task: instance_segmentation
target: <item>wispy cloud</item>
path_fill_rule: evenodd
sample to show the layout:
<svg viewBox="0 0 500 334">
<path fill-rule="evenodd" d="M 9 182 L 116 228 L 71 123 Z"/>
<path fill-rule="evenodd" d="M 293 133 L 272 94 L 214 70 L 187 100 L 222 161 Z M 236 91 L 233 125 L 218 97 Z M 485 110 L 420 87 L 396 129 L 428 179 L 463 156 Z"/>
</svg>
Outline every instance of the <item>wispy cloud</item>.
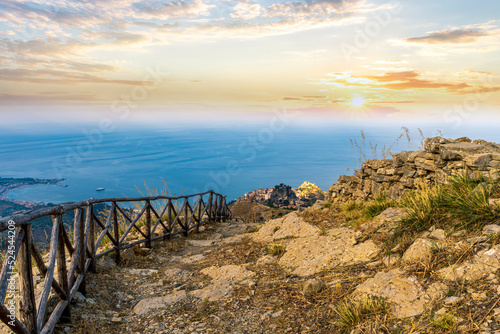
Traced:
<svg viewBox="0 0 500 334">
<path fill-rule="evenodd" d="M 433 32 L 428 35 L 420 37 L 415 37 L 404 39 L 408 42 L 413 43 L 436 44 L 457 44 L 472 43 L 476 42 L 478 38 L 489 34 L 485 31 L 475 30 L 469 30 L 457 29 L 455 30 L 449 30 Z"/>
</svg>

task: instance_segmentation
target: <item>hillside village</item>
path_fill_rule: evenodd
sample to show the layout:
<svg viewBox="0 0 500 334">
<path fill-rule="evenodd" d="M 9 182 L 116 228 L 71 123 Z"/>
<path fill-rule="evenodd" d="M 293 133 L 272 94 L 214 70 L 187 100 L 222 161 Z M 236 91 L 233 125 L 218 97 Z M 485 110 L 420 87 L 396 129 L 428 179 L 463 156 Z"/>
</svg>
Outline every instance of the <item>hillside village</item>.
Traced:
<svg viewBox="0 0 500 334">
<path fill-rule="evenodd" d="M 326 194 L 317 186 L 307 181 L 305 181 L 302 185 L 295 189 L 288 185 L 282 183 L 272 188 L 261 188 L 246 193 L 234 201 L 238 202 L 248 200 L 252 200 L 258 203 L 265 205 L 273 206 L 277 208 L 282 208 L 295 209 L 304 208 L 313 205 L 318 200 L 324 200 Z"/>
</svg>

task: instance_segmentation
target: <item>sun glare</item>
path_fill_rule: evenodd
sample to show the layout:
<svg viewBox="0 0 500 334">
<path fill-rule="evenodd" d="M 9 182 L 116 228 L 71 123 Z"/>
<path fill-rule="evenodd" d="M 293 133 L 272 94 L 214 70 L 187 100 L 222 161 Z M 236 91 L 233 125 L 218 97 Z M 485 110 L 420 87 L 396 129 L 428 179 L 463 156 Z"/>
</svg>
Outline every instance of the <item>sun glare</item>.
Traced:
<svg viewBox="0 0 500 334">
<path fill-rule="evenodd" d="M 356 97 L 355 97 L 351 100 L 350 104 L 355 107 L 360 107 L 364 105 L 366 101 L 363 97 L 359 96 Z"/>
</svg>

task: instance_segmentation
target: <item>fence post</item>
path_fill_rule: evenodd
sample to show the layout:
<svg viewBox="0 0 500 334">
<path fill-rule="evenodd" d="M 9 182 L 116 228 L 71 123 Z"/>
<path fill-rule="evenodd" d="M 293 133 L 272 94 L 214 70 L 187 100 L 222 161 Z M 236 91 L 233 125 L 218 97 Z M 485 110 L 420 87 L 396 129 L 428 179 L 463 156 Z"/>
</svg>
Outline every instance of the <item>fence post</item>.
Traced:
<svg viewBox="0 0 500 334">
<path fill-rule="evenodd" d="M 212 221 L 212 211 L 213 203 L 212 205 L 213 199 L 213 194 L 214 193 L 210 192 L 208 200 L 206 205 L 208 205 L 207 213 L 209 221 L 209 222 Z"/>
<path fill-rule="evenodd" d="M 82 208 L 77 209 L 81 211 L 80 218 L 80 239 L 77 244 L 78 246 L 79 257 L 78 266 L 80 271 L 80 275 L 85 275 L 86 254 L 85 235 L 85 220 L 83 206 Z M 86 295 L 86 278 L 84 278 L 79 287 L 78 291 L 84 295 Z"/>
<path fill-rule="evenodd" d="M 184 206 L 184 225 L 185 229 L 184 236 L 188 236 L 189 229 L 188 222 L 189 224 L 188 217 L 188 197 L 185 197 Z"/>
<path fill-rule="evenodd" d="M 167 202 L 167 219 L 166 223 L 169 229 L 171 229 L 172 223 L 172 205 L 171 200 L 170 198 Z M 164 236 L 163 239 L 164 240 L 171 239 L 171 231 L 164 231 L 164 234 L 168 232 L 168 235 Z"/>
<path fill-rule="evenodd" d="M 227 220 L 227 212 L 226 199 L 227 198 L 223 197 L 222 202 L 223 203 L 222 206 L 222 211 L 223 221 L 226 222 Z"/>
<path fill-rule="evenodd" d="M 121 262 L 120 247 L 119 228 L 118 223 L 117 210 L 117 206 L 116 202 L 114 202 L 113 219 L 114 226 L 113 227 L 114 237 L 116 242 L 115 261 L 118 265 Z"/>
<path fill-rule="evenodd" d="M 151 214 L 150 201 L 148 200 L 146 200 L 147 209 L 146 210 L 146 238 L 147 236 L 146 246 L 147 248 L 151 248 Z"/>
<path fill-rule="evenodd" d="M 16 229 L 18 233 L 24 230 L 24 236 L 22 240 L 18 254 L 19 287 L 19 321 L 24 324 L 30 333 L 37 333 L 36 312 L 36 305 L 34 291 L 31 256 L 31 248 L 30 241 L 32 237 L 32 224 L 27 225 L 22 225 Z"/>
<path fill-rule="evenodd" d="M 69 299 L 69 289 L 67 277 L 66 262 L 66 255 L 64 239 L 63 232 L 64 234 L 64 226 L 61 214 L 59 216 L 59 228 L 57 249 L 57 253 L 56 257 L 57 259 L 58 275 L 58 279 L 59 283 L 67 297 Z M 68 305 L 63 312 L 60 319 L 64 324 L 64 322 L 68 323 L 71 321 L 70 302 L 72 302 L 68 299 Z"/>
<path fill-rule="evenodd" d="M 93 205 L 91 203 L 87 208 L 87 216 L 86 218 L 89 224 L 89 233 L 87 237 L 87 247 L 90 253 L 90 256 L 91 260 L 88 271 L 91 272 L 95 273 L 96 271 L 96 262 L 95 255 L 96 257 L 95 242 L 95 226 L 93 209 Z"/>
<path fill-rule="evenodd" d="M 202 221 L 202 205 L 201 207 L 202 199 L 202 195 L 199 195 L 198 198 L 198 221 L 197 225 L 196 232 L 199 232 L 199 228 Z"/>
</svg>

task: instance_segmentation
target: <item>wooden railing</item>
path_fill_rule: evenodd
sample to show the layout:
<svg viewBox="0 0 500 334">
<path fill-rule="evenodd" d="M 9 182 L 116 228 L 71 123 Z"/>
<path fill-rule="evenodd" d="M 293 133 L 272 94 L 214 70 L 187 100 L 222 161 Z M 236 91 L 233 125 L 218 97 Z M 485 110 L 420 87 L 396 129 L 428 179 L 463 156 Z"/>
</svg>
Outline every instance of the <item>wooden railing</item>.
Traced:
<svg viewBox="0 0 500 334">
<path fill-rule="evenodd" d="M 90 199 L 76 203 L 61 205 L 24 214 L 19 214 L 0 219 L 0 231 L 9 231 L 10 235 L 0 275 L 0 318 L 14 333 L 51 333 L 59 320 L 70 318 L 70 302 L 76 291 L 86 294 L 85 276 L 87 272 L 96 272 L 96 259 L 113 252 L 116 263 L 121 262 L 121 251 L 142 243 L 150 249 L 152 241 L 160 239 L 168 239 L 173 235 L 180 233 L 186 234 L 208 221 L 224 221 L 233 217 L 227 205 L 225 197 L 210 190 L 209 192 L 177 197 L 162 196 L 131 198 Z M 48 263 L 46 264 L 36 246 L 32 234 L 32 221 L 43 216 L 51 216 L 53 222 L 48 251 Z M 36 303 L 32 268 L 33 260 L 43 278 L 43 287 Z M 18 279 L 19 286 L 18 297 L 11 298 L 5 306 L 6 293 L 13 290 L 14 284 L 10 278 L 17 262 Z M 69 211 L 74 211 L 73 236 L 72 241 L 63 221 L 63 214 Z M 59 301 L 47 320 L 47 306 L 51 288 L 58 295 Z M 106 203 L 106 220 L 95 211 L 94 204 Z M 113 247 L 96 253 L 106 236 Z M 123 208 L 119 204 L 133 202 L 141 208 L 134 211 Z M 138 232 L 140 240 L 126 240 L 133 228 Z M 66 265 L 66 251 L 70 258 L 69 268 Z M 13 309 L 17 305 L 17 316 Z M 155 233 L 159 227 L 162 233 Z M 57 275 L 55 272 L 57 262 Z"/>
</svg>

